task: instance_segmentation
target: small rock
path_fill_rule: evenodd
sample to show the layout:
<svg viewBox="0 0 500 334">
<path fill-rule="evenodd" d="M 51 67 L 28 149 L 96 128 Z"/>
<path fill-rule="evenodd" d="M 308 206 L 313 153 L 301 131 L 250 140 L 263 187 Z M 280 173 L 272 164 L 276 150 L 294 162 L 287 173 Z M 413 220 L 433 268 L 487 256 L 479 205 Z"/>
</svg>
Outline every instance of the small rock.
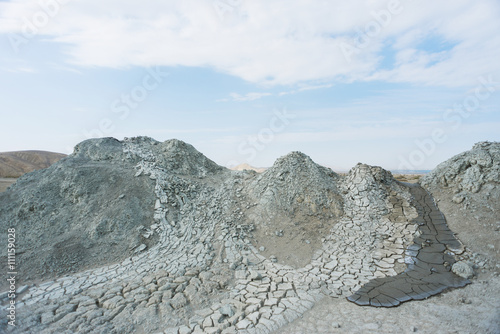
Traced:
<svg viewBox="0 0 500 334">
<path fill-rule="evenodd" d="M 255 271 L 251 270 L 253 271 L 250 271 L 250 275 L 249 276 L 250 280 L 260 280 L 262 279 L 262 275 L 259 272 Z"/>
<path fill-rule="evenodd" d="M 457 275 L 464 278 L 468 279 L 472 277 L 473 277 L 474 273 L 473 269 L 470 265 L 463 261 L 459 261 L 452 266 L 452 271 Z"/>
<path fill-rule="evenodd" d="M 337 322 L 333 322 L 332 324 L 331 322 L 331 327 L 334 328 L 341 328 L 341 325 Z"/>
<path fill-rule="evenodd" d="M 263 246 L 261 246 L 259 249 L 260 252 L 263 252 L 267 249 Z"/>
<path fill-rule="evenodd" d="M 472 301 L 464 297 L 461 297 L 459 300 L 461 303 L 469 305 L 472 304 Z"/>
<path fill-rule="evenodd" d="M 134 252 L 134 253 L 138 253 L 143 251 L 148 247 L 144 244 L 142 244 L 136 248 Z"/>
<path fill-rule="evenodd" d="M 462 194 L 459 194 L 455 195 L 452 199 L 453 202 L 457 204 L 459 204 L 463 202 L 465 198 L 466 197 Z"/>
<path fill-rule="evenodd" d="M 223 316 L 231 317 L 234 316 L 235 312 L 234 308 L 229 304 L 227 304 L 223 306 L 219 309 L 219 311 Z"/>
</svg>

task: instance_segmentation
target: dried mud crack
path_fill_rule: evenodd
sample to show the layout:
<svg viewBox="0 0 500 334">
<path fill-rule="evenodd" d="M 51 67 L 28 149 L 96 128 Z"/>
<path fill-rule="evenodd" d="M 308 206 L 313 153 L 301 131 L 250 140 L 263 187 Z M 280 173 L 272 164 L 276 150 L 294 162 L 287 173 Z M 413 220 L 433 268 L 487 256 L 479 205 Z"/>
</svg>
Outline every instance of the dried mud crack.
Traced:
<svg viewBox="0 0 500 334">
<path fill-rule="evenodd" d="M 446 223 L 444 215 L 440 212 L 430 194 L 417 184 L 407 184 L 414 199 L 413 204 L 417 208 L 418 216 L 415 221 L 418 225 L 418 229 L 413 244 L 407 247 L 405 260 L 408 266 L 404 272 L 392 277 L 377 278 L 366 284 L 353 295 L 346 298 L 350 301 L 362 306 L 391 307 L 397 306 L 404 302 L 412 300 L 421 300 L 440 293 L 446 289 L 462 287 L 470 283 L 470 281 L 454 274 L 451 269 L 455 261 L 455 255 L 463 253 L 462 245 L 456 239 Z"/>
<path fill-rule="evenodd" d="M 25 175 L 6 192 L 0 194 L 1 227 L 14 226 L 18 234 L 19 272 L 26 274 L 18 289 L 16 333 L 255 333 L 271 333 L 294 323 L 325 299 L 343 301 L 348 305 L 396 306 L 405 301 L 424 299 L 450 288 L 463 286 L 470 281 L 456 275 L 452 269 L 467 253 L 449 228 L 429 193 L 419 186 L 399 183 L 383 168 L 359 164 L 343 176 L 315 163 L 305 154 L 294 152 L 279 159 L 273 167 L 260 174 L 253 171 L 232 171 L 217 165 L 188 144 L 174 139 L 161 143 L 145 136 L 121 141 L 110 138 L 88 140 L 78 145 L 73 154 L 47 169 Z M 8 329 L 6 314 L 9 301 L 8 294 L 0 292 L 0 332 Z"/>
</svg>

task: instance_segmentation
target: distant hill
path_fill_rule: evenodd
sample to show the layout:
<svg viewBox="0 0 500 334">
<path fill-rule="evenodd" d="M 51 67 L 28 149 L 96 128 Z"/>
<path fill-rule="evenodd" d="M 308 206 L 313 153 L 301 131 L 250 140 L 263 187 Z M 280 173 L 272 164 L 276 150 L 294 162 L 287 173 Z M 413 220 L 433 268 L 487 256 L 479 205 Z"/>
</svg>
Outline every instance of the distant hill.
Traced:
<svg viewBox="0 0 500 334">
<path fill-rule="evenodd" d="M 256 173 L 261 173 L 267 170 L 267 168 L 264 168 L 254 167 L 246 163 L 243 163 L 230 169 L 238 171 L 248 170 L 252 170 L 258 172 Z"/>
<path fill-rule="evenodd" d="M 431 172 L 431 170 L 392 170 L 390 171 L 394 174 L 400 174 L 407 175 L 405 174 L 418 175 L 423 175 L 427 174 Z"/>
<path fill-rule="evenodd" d="M 65 157 L 65 154 L 43 151 L 29 150 L 31 151 L 20 151 L 0 153 L 0 178 L 17 178 L 26 173 L 41 169 L 46 168 Z"/>
</svg>

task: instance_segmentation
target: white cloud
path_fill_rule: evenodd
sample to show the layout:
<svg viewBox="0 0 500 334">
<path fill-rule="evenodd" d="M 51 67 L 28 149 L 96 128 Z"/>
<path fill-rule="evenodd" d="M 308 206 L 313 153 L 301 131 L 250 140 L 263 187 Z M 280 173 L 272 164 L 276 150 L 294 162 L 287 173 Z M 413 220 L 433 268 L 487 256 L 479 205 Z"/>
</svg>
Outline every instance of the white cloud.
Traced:
<svg viewBox="0 0 500 334">
<path fill-rule="evenodd" d="M 300 92 L 321 89 L 329 88 L 333 86 L 333 84 L 325 84 L 323 85 L 301 85 L 301 87 L 297 89 L 293 90 L 280 92 L 276 94 L 271 93 L 267 92 L 253 92 L 247 93 L 243 95 L 236 93 L 230 93 L 230 98 L 226 98 L 217 100 L 217 102 L 222 102 L 235 101 L 239 102 L 248 101 L 252 101 L 268 96 L 281 96 L 300 93 Z"/>
<path fill-rule="evenodd" d="M 326 84 L 322 85 L 306 85 L 294 90 L 288 91 L 284 91 L 279 93 L 278 95 L 281 96 L 287 95 L 300 93 L 300 92 L 313 90 L 324 89 L 329 88 L 333 86 L 333 84 Z"/>
<path fill-rule="evenodd" d="M 272 95 L 271 93 L 263 92 L 251 92 L 243 95 L 236 93 L 232 93 L 230 94 L 230 98 L 228 98 L 217 100 L 219 102 L 235 101 L 240 102 L 247 101 L 251 101 L 259 99 L 263 97 Z"/>
<path fill-rule="evenodd" d="M 397 13 L 384 18 L 380 13 L 387 13 L 389 1 L 327 1 L 293 0 L 226 2 L 235 5 L 222 12 L 214 7 L 212 1 L 148 1 L 116 0 L 104 1 L 91 0 L 83 1 L 51 0 L 61 4 L 44 9 L 36 2 L 14 0 L 0 3 L 0 33 L 25 37 L 43 36 L 46 40 L 64 43 L 72 63 L 84 66 L 122 67 L 159 65 L 210 67 L 261 85 L 287 84 L 323 80 L 365 81 L 372 80 L 451 86 L 469 85 L 481 75 L 500 72 L 500 35 L 500 5 L 496 0 L 474 1 L 470 0 L 418 1 L 401 0 Z M 418 48 L 418 43 L 430 36 L 437 36 L 455 45 L 452 49 L 437 52 Z M 396 62 L 393 68 L 381 70 L 378 66 L 384 51 L 391 43 L 396 53 Z M 339 46 L 342 42 L 358 47 L 348 62 Z M 355 43 L 356 31 L 367 32 L 371 35 L 362 46 Z M 35 31 L 27 35 L 29 25 L 35 26 Z M 374 13 L 379 13 L 380 25 L 376 21 Z M 253 99 L 251 95 L 243 95 L 243 99 Z"/>
<path fill-rule="evenodd" d="M 10 68 L 0 68 L 1 72 L 2 71 L 13 73 L 36 73 L 39 72 L 35 69 L 27 67 L 18 67 L 14 68 L 12 67 Z"/>
</svg>

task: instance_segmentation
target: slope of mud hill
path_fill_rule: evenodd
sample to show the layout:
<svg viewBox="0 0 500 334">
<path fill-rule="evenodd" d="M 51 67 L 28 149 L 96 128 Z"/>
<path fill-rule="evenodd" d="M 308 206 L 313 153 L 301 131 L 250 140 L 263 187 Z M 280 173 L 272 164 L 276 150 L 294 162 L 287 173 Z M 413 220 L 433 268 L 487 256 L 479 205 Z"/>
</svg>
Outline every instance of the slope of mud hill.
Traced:
<svg viewBox="0 0 500 334">
<path fill-rule="evenodd" d="M 318 333 L 487 333 L 495 334 L 500 332 L 500 302 L 497 295 L 500 290 L 500 247 L 499 243 L 500 237 L 500 177 L 499 173 L 500 157 L 500 143 L 482 142 L 475 145 L 471 150 L 458 155 L 444 162 L 428 175 L 423 176 L 420 182 L 433 196 L 439 209 L 445 216 L 449 227 L 466 246 L 466 251 L 457 258 L 466 262 L 474 269 L 472 284 L 462 289 L 451 290 L 436 297 L 414 303 L 406 303 L 394 309 L 360 308 L 344 300 L 327 298 L 318 303 L 300 319 L 280 329 L 277 333 L 296 334 L 307 332 Z"/>
<path fill-rule="evenodd" d="M 318 165 L 303 153 L 293 152 L 276 161 L 273 167 L 252 179 L 246 188 L 245 194 L 254 205 L 248 211 L 248 217 L 256 228 L 254 235 L 254 245 L 262 250 L 262 255 L 276 258 L 277 262 L 299 268 L 309 263 L 314 251 L 321 247 L 321 239 L 328 234 L 332 225 L 343 213 L 343 202 L 338 186 L 339 176 L 329 169 Z"/>
<path fill-rule="evenodd" d="M 75 272 L 85 268 L 120 260 L 131 254 L 133 248 L 141 244 L 140 234 L 135 230 L 142 225 L 150 225 L 153 219 L 154 183 L 146 178 L 134 178 L 134 164 L 124 160 L 121 144 L 117 140 L 106 139 L 92 142 L 88 141 L 79 144 L 71 158 L 62 160 L 48 168 L 23 175 L 7 192 L 0 193 L 0 199 L 2 214 L 1 225 L 15 227 L 18 235 L 17 250 L 18 270 L 23 273 L 20 282 L 58 277 L 64 274 Z M 1 245 L 7 244 L 4 233 L 0 238 Z M 0 286 L 3 290 L 8 282 L 1 280 Z M 2 261 L 6 263 L 5 253 L 2 249 Z"/>
<path fill-rule="evenodd" d="M 392 174 L 379 167 L 358 164 L 343 176 L 314 163 L 305 153 L 293 152 L 277 160 L 273 167 L 260 174 L 250 170 L 233 171 L 217 165 L 190 145 L 175 139 L 161 143 L 145 136 L 120 141 L 110 138 L 88 140 L 77 145 L 73 154 L 47 169 L 25 175 L 12 187 L 0 196 L 0 228 L 16 227 L 18 272 L 17 323 L 14 333 L 269 333 L 287 328 L 321 333 L 383 330 L 363 320 L 356 325 L 353 321 L 364 314 L 391 315 L 427 302 L 436 303 L 444 298 L 477 288 L 476 284 L 421 302 L 409 302 L 398 308 L 379 310 L 350 303 L 345 299 L 379 306 L 394 306 L 407 300 L 427 298 L 449 287 L 467 284 L 467 279 L 454 275 L 475 266 L 474 258 L 452 235 L 429 194 L 418 185 L 409 186 L 394 180 Z M 311 327 L 318 316 L 328 319 L 322 312 L 331 309 L 335 317 L 342 313 L 339 308 L 352 311 L 349 322 L 328 321 L 319 327 Z M 0 291 L 0 332 L 8 329 L 6 314 L 9 300 L 5 284 Z M 393 283 L 388 291 L 385 286 L 372 290 L 373 281 Z M 492 324 L 492 311 L 483 315 L 484 329 Z M 470 261 L 461 267 L 454 269 L 458 260 Z M 6 263 L 6 246 L 0 253 Z M 446 282 L 437 283 L 438 277 L 446 277 Z M 6 244 L 5 235 L 1 235 L 0 244 Z M 380 291 L 389 296 L 381 298 Z"/>
<path fill-rule="evenodd" d="M 420 183 L 439 199 L 438 203 L 440 208 L 448 218 L 450 226 L 467 245 L 477 253 L 483 255 L 489 259 L 484 261 L 489 262 L 496 260 L 497 264 L 500 256 L 500 142 L 482 142 L 476 144 L 471 150 L 458 155 L 445 162 L 441 163 L 435 170 L 421 179 Z M 492 262 L 492 267 L 496 266 Z"/>
</svg>

